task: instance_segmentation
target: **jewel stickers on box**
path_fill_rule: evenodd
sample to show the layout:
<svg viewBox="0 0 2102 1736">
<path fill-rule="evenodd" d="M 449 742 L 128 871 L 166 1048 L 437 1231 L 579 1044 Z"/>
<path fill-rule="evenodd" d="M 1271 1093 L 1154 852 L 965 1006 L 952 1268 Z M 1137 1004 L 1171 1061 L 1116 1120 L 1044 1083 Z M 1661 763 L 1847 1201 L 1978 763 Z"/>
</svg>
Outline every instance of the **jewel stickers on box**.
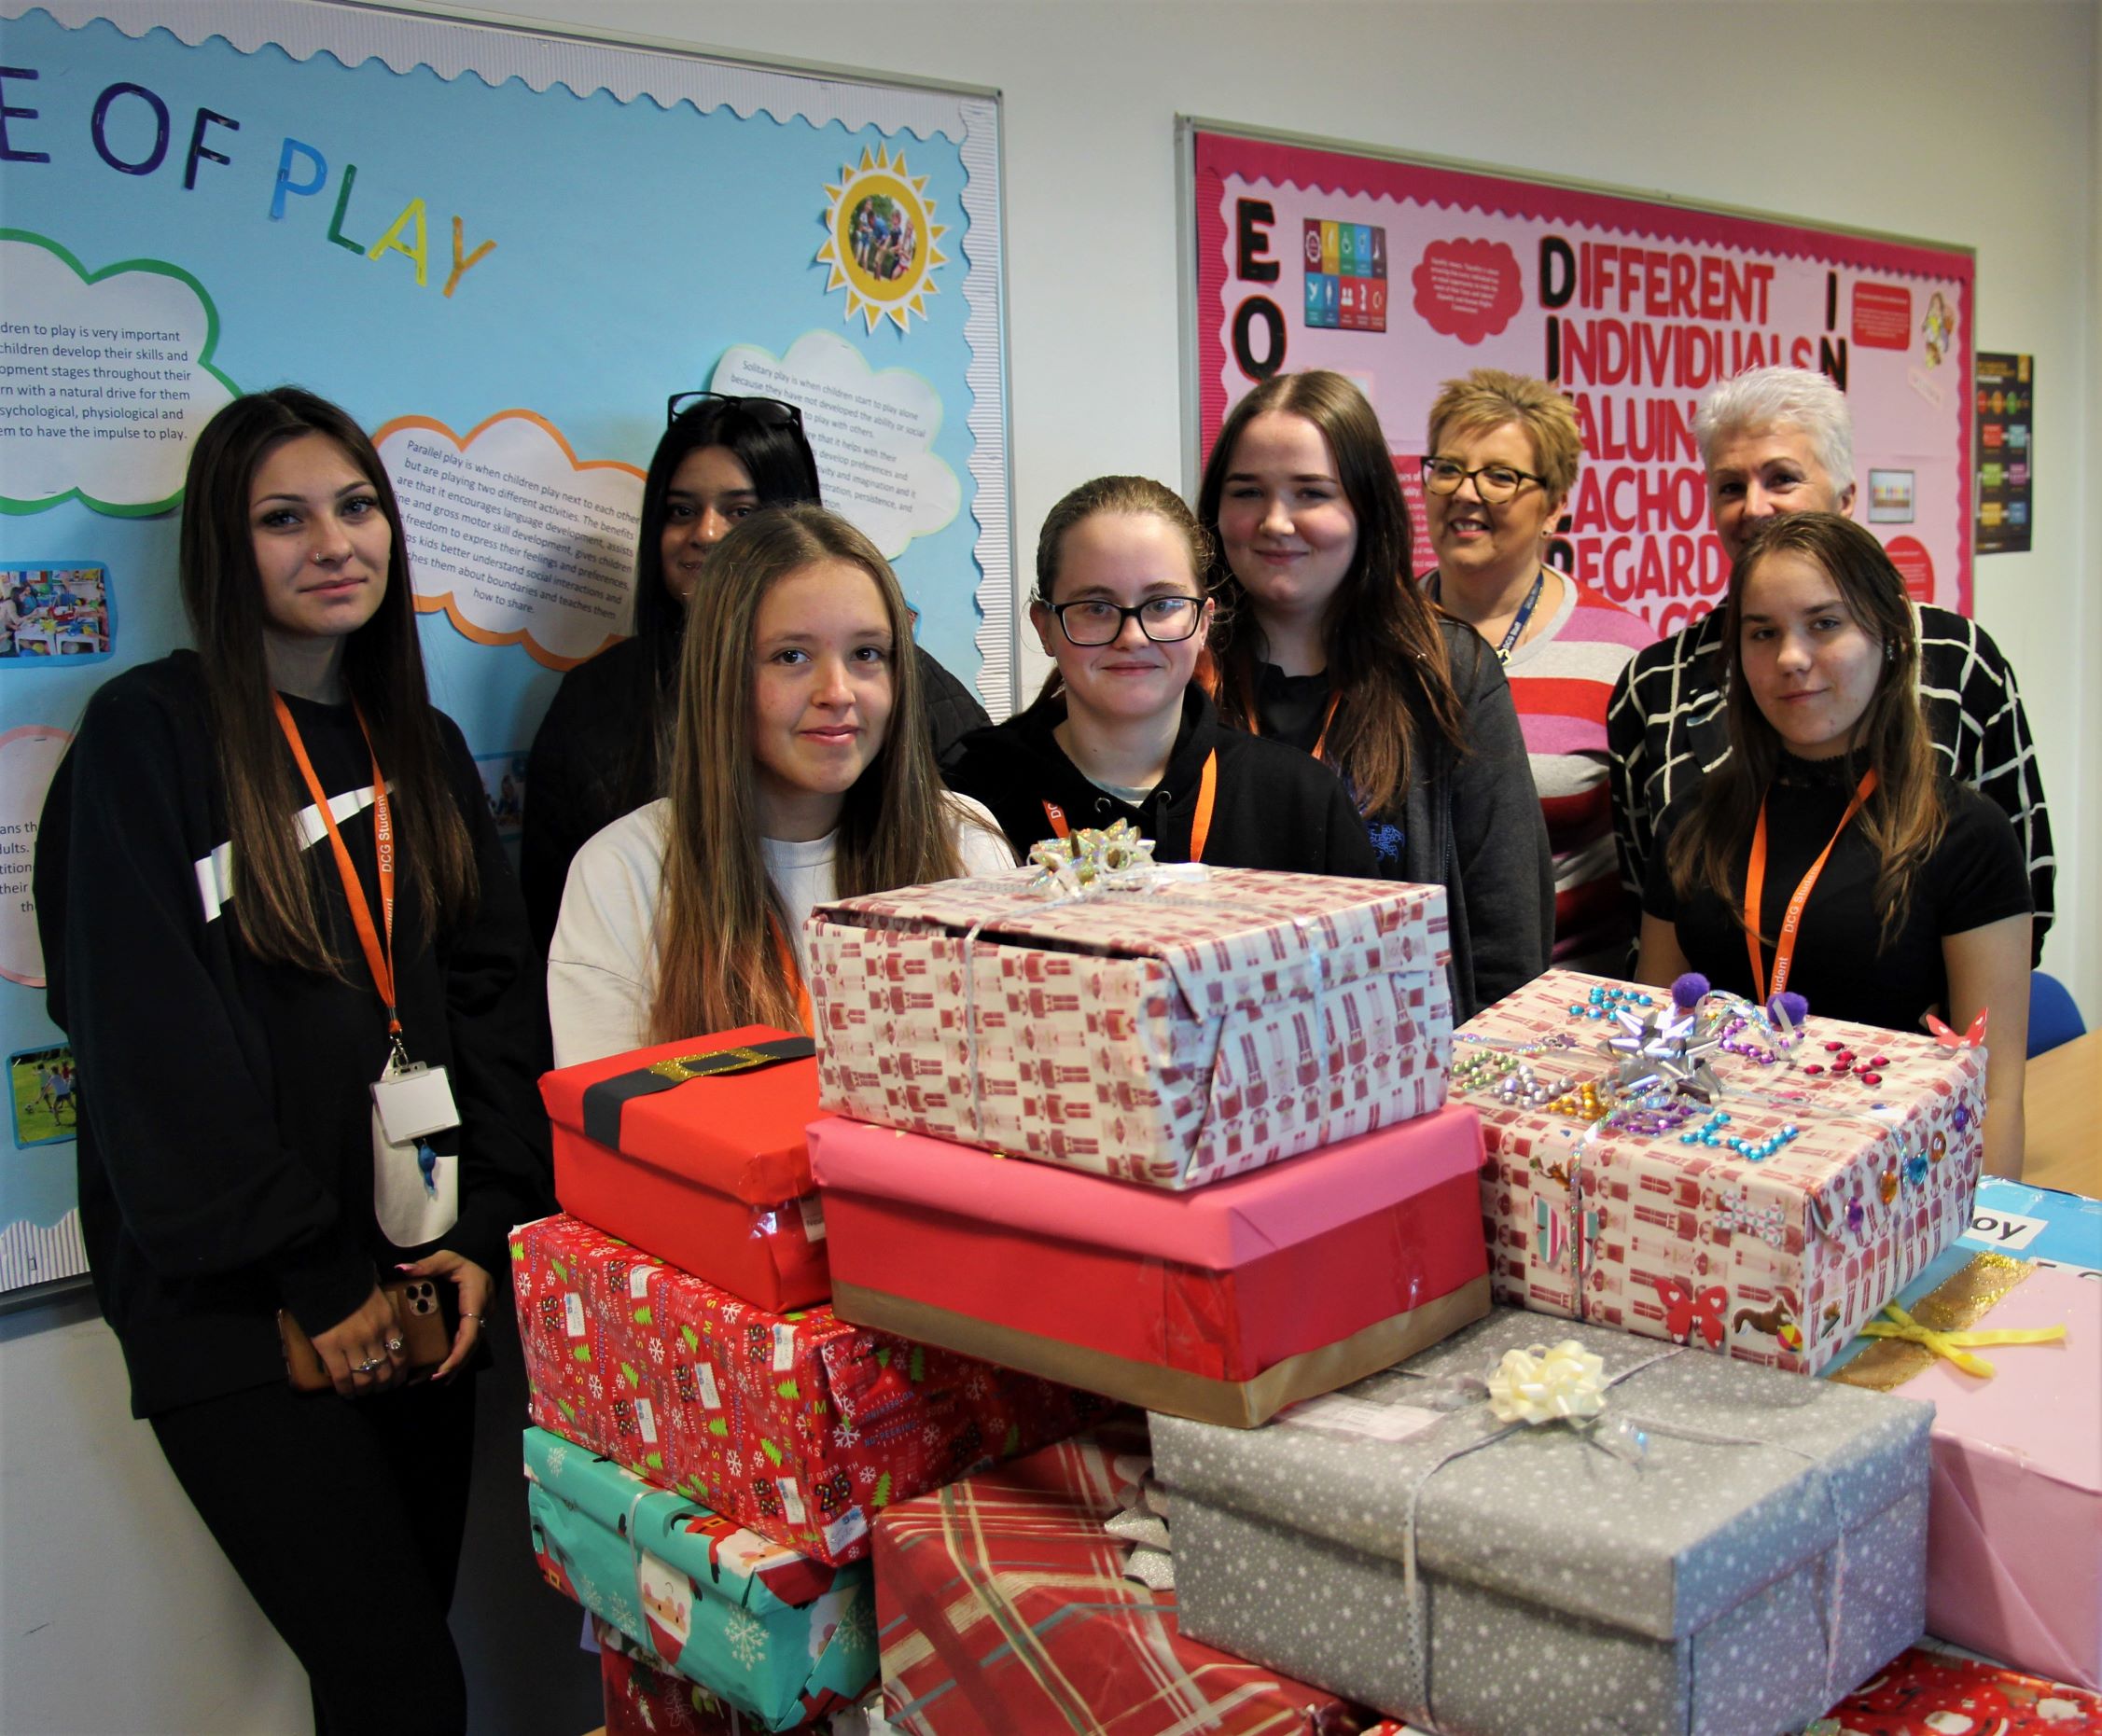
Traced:
<svg viewBox="0 0 2102 1736">
<path fill-rule="evenodd" d="M 1482 1195 L 1497 1299 L 1813 1373 L 1966 1227 L 1982 1154 L 1985 1055 L 1981 1048 L 1812 1017 L 1797 1021 L 1719 994 L 1679 1007 L 1667 992 L 1558 970 L 1535 980 L 1467 1024 L 1455 1037 L 1455 1096 L 1482 1109 L 1488 1153 Z"/>
</svg>

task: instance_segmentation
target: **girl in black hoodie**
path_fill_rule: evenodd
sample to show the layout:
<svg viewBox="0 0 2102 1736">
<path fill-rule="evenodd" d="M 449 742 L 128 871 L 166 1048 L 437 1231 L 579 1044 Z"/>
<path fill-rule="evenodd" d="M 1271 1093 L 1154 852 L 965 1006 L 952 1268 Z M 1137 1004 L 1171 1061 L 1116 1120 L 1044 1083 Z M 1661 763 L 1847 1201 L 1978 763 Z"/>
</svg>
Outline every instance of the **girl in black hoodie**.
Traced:
<svg viewBox="0 0 2102 1736">
<path fill-rule="evenodd" d="M 1325 765 L 1280 743 L 1224 728 L 1194 674 L 1215 615 L 1200 576 L 1210 565 L 1209 541 L 1182 500 L 1155 480 L 1108 476 L 1082 484 L 1053 507 L 1040 533 L 1031 621 L 1057 669 L 1036 703 L 1012 719 L 967 736 L 947 775 L 952 787 L 986 804 L 1021 854 L 1042 839 L 1126 820 L 1155 843 L 1155 860 L 1368 877 L 1378 871 L 1366 831 L 1342 783 Z"/>
</svg>

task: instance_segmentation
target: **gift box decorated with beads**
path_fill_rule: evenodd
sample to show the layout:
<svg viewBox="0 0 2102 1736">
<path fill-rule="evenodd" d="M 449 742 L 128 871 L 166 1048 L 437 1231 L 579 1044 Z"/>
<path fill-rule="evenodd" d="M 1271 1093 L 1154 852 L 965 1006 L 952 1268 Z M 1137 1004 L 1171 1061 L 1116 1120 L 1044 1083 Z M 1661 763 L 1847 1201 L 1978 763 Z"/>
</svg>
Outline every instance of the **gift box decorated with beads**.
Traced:
<svg viewBox="0 0 2102 1736">
<path fill-rule="evenodd" d="M 1488 1157 L 1483 1174 L 1483 1202 L 1496 1299 L 1807 1373 L 1817 1370 L 1968 1225 L 1982 1156 L 1985 1060 L 1983 1049 L 1816 1017 L 1796 1024 L 1709 996 L 1691 1042 L 1670 992 L 1553 970 L 1485 1010 L 1455 1035 L 1454 1094 L 1483 1112 Z"/>
<path fill-rule="evenodd" d="M 858 1697 L 876 1678 L 877 1660 L 871 1570 L 866 1562 L 840 1568 L 813 1561 L 680 1496 L 653 1488 L 617 1465 L 535 1426 L 524 1431 L 524 1463 L 534 1549 L 545 1577 L 625 1637 L 629 1648 L 705 1687 L 716 1699 L 768 1731 L 792 1729 Z"/>
<path fill-rule="evenodd" d="M 1443 1104 L 1451 1034 L 1446 910 L 1441 887 L 1183 865 L 1074 896 L 1037 885 L 1028 871 L 847 899 L 818 907 L 809 923 L 822 1104 L 860 1119 L 1168 1188 L 1194 1187 L 1435 1110 Z"/>
<path fill-rule="evenodd" d="M 968 1358 L 837 1321 L 828 1305 L 773 1314 L 561 1214 L 514 1229 L 510 1241 L 513 1282 L 534 1424 L 610 1458 L 640 1477 L 822 1562 L 838 1564 L 866 1557 L 872 1515 L 887 1505 L 1069 1434 L 1107 1408 L 1105 1401 Z"/>
<path fill-rule="evenodd" d="M 1610 1330 L 1501 1309 L 1398 1368 L 1286 1411 L 1258 1430 L 1232 1430 L 1161 1415 L 1149 1418 L 1155 1473 L 1168 1489 L 1171 1550 L 1184 1633 L 1436 1730 L 1500 1736 L 1705 1736 L 1798 1729 L 1922 1635 L 1930 1406 L 1705 1355 Z"/>
</svg>

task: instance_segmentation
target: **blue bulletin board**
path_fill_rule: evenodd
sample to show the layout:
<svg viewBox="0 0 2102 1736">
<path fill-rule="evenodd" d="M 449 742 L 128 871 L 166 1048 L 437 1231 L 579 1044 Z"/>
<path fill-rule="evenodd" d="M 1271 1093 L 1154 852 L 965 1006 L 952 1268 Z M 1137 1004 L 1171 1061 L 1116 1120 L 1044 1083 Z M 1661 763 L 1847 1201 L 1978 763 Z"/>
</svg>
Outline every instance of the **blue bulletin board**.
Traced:
<svg viewBox="0 0 2102 1736">
<path fill-rule="evenodd" d="M 337 399 L 373 431 L 401 500 L 435 701 L 461 723 L 507 826 L 528 800 L 522 757 L 561 673 L 624 632 L 642 476 L 673 392 L 702 388 L 782 396 L 802 407 L 828 503 L 857 521 L 893 561 L 920 615 L 921 642 L 1004 715 L 1012 701 L 1012 605 L 996 94 L 773 68 L 623 43 L 310 0 L 0 0 L 0 1051 L 17 1057 L 12 1140 L 0 1139 L 0 1295 L 81 1271 L 62 1036 L 46 1019 L 29 875 L 44 788 L 91 691 L 107 676 L 184 642 L 174 551 L 188 439 L 233 393 L 293 382 Z"/>
</svg>

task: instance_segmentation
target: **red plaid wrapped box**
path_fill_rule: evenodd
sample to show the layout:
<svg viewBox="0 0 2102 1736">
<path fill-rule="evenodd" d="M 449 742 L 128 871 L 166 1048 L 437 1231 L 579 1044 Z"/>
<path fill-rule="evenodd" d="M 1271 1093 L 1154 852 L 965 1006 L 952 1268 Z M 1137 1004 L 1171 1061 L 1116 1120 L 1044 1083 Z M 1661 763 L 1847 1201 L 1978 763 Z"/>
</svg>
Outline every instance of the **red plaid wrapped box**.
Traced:
<svg viewBox="0 0 2102 1736">
<path fill-rule="evenodd" d="M 1167 1188 L 1197 1187 L 1436 1110 L 1444 1103 L 1452 1021 L 1443 889 L 1315 875 L 1181 866 L 1069 899 L 1038 891 L 1025 873 L 900 890 L 820 905 L 809 921 L 822 1106 L 851 1118 Z"/>
<path fill-rule="evenodd" d="M 1173 1594 L 1155 1592 L 1122 1576 L 1125 1548 L 1103 1528 L 1135 1483 L 1127 1452 L 1144 1453 L 1146 1437 L 1137 1430 L 1105 1429 L 893 1508 L 876 1525 L 876 1568 L 885 1716 L 894 1729 L 916 1736 L 1001 1736 L 1053 1730 L 1078 1736 L 1166 1736 L 1203 1731 L 1236 1736 L 1340 1736 L 1374 1726 L 1374 1718 L 1328 1693 L 1182 1637 Z"/>
<path fill-rule="evenodd" d="M 1604 1088 L 1618 1074 L 1629 1022 L 1671 1012 L 1670 992 L 1552 970 L 1476 1016 L 1455 1036 L 1454 1092 L 1482 1113 L 1488 1159 L 1483 1173 L 1483 1205 L 1496 1300 L 1704 1348 L 1792 1371 L 1816 1372 L 1968 1226 L 1982 1158 L 1985 1054 L 1978 1049 L 1815 1016 L 1787 1053 L 1745 1024 L 1704 1058 L 1721 1088 L 1707 1104 L 1683 1094 L 1618 1104 Z"/>
<path fill-rule="evenodd" d="M 828 1305 L 784 1314 L 769 1312 L 561 1214 L 513 1230 L 510 1246 L 515 1297 L 531 1391 L 531 1421 L 787 1547 L 834 1565 L 867 1556 L 873 1513 L 972 1470 L 1065 1437 L 1108 1408 L 1103 1400 L 965 1357 L 836 1321 Z"/>
</svg>

